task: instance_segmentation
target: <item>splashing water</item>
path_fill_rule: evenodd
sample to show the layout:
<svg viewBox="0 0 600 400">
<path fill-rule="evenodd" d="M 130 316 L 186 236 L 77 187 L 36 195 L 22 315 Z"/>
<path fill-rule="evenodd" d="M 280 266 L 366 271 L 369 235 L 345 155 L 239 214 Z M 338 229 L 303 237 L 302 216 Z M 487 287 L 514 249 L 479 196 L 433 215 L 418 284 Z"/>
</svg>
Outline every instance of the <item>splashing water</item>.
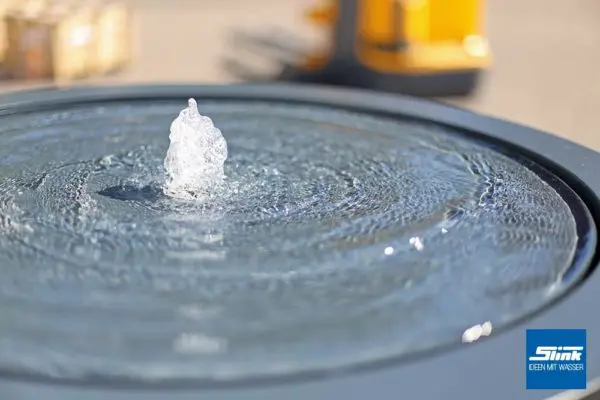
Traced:
<svg viewBox="0 0 600 400">
<path fill-rule="evenodd" d="M 195 100 L 191 98 L 188 102 L 188 107 L 180 112 L 179 116 L 171 124 L 169 138 L 171 142 L 164 161 L 166 180 L 163 190 L 166 195 L 177 198 L 188 199 L 193 199 L 208 193 L 224 179 L 224 163 L 227 158 L 227 144 L 220 130 L 214 126 L 211 119 L 200 114 Z"/>
</svg>

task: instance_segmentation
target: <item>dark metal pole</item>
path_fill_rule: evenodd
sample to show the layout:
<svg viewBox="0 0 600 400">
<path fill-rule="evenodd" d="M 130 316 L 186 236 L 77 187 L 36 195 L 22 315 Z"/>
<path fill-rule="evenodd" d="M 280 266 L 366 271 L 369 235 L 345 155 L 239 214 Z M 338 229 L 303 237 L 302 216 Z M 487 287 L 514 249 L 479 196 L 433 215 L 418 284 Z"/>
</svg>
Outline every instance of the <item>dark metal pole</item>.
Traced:
<svg viewBox="0 0 600 400">
<path fill-rule="evenodd" d="M 338 13 L 334 30 L 333 39 L 332 62 L 350 62 L 355 60 L 355 48 L 358 37 L 358 0 L 338 0 Z"/>
</svg>

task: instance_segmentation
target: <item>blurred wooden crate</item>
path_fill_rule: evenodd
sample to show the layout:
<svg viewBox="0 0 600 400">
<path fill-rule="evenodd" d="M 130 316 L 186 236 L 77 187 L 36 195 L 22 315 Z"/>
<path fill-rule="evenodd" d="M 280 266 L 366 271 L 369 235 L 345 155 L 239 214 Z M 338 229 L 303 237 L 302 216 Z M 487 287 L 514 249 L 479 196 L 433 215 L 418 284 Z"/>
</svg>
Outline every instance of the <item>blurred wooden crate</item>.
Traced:
<svg viewBox="0 0 600 400">
<path fill-rule="evenodd" d="M 117 2 L 102 2 L 96 6 L 98 32 L 96 45 L 97 53 L 97 65 L 98 73 L 107 73 L 124 67 L 131 61 L 132 53 L 131 43 L 132 41 L 132 18 L 130 10 L 125 4 Z"/>
<path fill-rule="evenodd" d="M 28 0 L 9 10 L 5 15 L 6 34 L 8 42 L 4 66 L 9 75 L 18 79 L 73 79 L 107 72 L 125 66 L 130 59 L 129 11 L 126 6 L 111 2 L 71 0 Z"/>
<path fill-rule="evenodd" d="M 6 31 L 5 16 L 9 10 L 15 3 L 15 1 L 4 0 L 0 0 L 0 61 L 4 60 L 5 58 L 7 47 L 8 46 L 7 39 Z"/>
</svg>

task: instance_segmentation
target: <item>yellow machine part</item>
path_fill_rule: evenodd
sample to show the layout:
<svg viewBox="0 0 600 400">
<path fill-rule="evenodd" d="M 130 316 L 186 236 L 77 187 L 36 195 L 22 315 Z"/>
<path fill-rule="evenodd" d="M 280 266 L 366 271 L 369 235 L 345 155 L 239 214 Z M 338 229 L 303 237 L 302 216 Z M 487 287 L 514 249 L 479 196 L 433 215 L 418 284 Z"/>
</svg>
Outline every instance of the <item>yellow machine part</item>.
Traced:
<svg viewBox="0 0 600 400">
<path fill-rule="evenodd" d="M 466 37 L 483 34 L 484 4 L 484 0 L 429 0 L 430 28 L 429 27 L 430 36 L 429 38 L 431 42 L 451 40 L 461 41 Z"/>
<path fill-rule="evenodd" d="M 373 70 L 386 73 L 414 74 L 486 68 L 490 62 L 490 54 L 483 30 L 484 8 L 484 0 L 358 0 L 356 51 L 356 57 L 359 62 Z M 331 29 L 336 21 L 338 2 L 330 0 L 308 13 L 309 19 Z M 306 69 L 317 69 L 327 63 L 329 56 L 325 53 L 309 55 L 302 67 Z M 408 46 L 395 50 L 384 47 L 399 42 L 404 42 Z"/>
<path fill-rule="evenodd" d="M 393 20 L 398 5 L 395 1 L 385 0 L 360 0 L 363 2 L 359 5 L 358 26 L 358 34 L 360 38 L 371 45 L 388 45 L 396 42 L 399 38 L 398 31 Z"/>
<path fill-rule="evenodd" d="M 486 68 L 489 62 L 489 53 L 486 42 L 482 35 L 483 0 L 359 0 L 359 31 L 361 36 L 369 39 L 357 42 L 357 57 L 360 62 L 374 70 L 386 73 L 400 73 L 413 74 L 443 72 Z M 368 45 L 374 40 L 381 39 L 403 41 L 408 45 L 404 48 L 395 52 Z M 384 31 L 381 27 L 385 25 L 392 28 Z M 397 34 L 396 38 L 389 38 L 389 34 Z M 394 24 L 399 28 L 394 31 Z"/>
</svg>

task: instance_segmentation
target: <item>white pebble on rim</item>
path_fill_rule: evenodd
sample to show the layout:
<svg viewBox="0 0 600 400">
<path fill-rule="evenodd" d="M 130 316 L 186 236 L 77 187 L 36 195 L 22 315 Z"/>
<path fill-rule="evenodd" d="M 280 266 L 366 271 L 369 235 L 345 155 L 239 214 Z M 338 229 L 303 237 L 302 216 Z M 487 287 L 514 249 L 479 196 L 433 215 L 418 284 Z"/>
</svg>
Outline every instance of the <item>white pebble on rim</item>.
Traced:
<svg viewBox="0 0 600 400">
<path fill-rule="evenodd" d="M 492 323 L 489 321 L 487 321 L 482 324 L 475 325 L 465 330 L 462 337 L 462 341 L 465 343 L 470 343 L 474 342 L 478 340 L 482 337 L 486 337 L 491 335 L 492 331 Z"/>
</svg>

